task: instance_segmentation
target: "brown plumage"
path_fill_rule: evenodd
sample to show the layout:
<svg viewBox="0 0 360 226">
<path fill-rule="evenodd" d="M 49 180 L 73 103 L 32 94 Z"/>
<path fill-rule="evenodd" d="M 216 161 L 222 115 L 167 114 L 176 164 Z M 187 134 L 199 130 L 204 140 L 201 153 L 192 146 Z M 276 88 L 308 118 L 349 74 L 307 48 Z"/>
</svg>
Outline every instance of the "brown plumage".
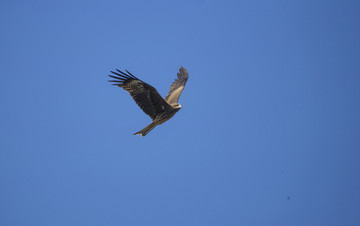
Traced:
<svg viewBox="0 0 360 226">
<path fill-rule="evenodd" d="M 181 105 L 177 103 L 181 93 L 186 83 L 188 78 L 188 74 L 187 70 L 183 67 L 181 67 L 177 76 L 178 78 L 171 84 L 170 90 L 164 100 L 155 88 L 148 84 L 142 81 L 125 69 L 126 73 L 116 69 L 117 72 L 111 71 L 114 75 L 110 75 L 108 76 L 116 80 L 110 80 L 110 82 L 114 82 L 113 86 L 114 85 L 121 87 L 127 91 L 128 91 L 139 107 L 152 119 L 152 123 L 143 129 L 135 133 L 134 135 L 139 135 L 144 136 L 157 126 L 165 122 L 175 115 L 177 111 L 181 110 Z"/>
</svg>

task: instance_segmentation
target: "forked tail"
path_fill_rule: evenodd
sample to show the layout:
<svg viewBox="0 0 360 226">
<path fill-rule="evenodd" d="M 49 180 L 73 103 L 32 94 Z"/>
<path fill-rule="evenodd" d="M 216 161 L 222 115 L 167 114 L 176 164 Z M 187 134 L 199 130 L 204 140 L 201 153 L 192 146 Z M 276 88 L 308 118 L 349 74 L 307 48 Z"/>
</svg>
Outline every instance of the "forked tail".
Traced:
<svg viewBox="0 0 360 226">
<path fill-rule="evenodd" d="M 153 122 L 151 123 L 143 129 L 133 134 L 134 135 L 139 135 L 144 136 L 148 134 L 152 129 L 156 127 L 156 124 Z"/>
</svg>

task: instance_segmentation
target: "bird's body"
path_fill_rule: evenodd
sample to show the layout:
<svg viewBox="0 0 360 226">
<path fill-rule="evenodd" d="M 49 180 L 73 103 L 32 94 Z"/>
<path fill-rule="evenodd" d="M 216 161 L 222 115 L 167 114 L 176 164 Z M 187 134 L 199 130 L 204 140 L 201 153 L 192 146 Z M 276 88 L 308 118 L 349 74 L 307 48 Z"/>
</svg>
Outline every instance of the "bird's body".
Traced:
<svg viewBox="0 0 360 226">
<path fill-rule="evenodd" d="M 144 136 L 148 133 L 155 127 L 165 122 L 175 115 L 177 111 L 181 110 L 181 105 L 177 103 L 181 93 L 187 81 L 188 77 L 188 73 L 185 68 L 181 67 L 177 76 L 178 78 L 171 84 L 170 90 L 164 100 L 155 88 L 137 78 L 129 72 L 125 73 L 119 70 L 116 72 L 110 71 L 115 75 L 108 75 L 112 78 L 117 80 L 110 80 L 110 82 L 114 82 L 113 86 L 114 85 L 121 87 L 127 91 L 133 98 L 137 104 L 153 121 L 148 126 L 134 134 Z"/>
</svg>

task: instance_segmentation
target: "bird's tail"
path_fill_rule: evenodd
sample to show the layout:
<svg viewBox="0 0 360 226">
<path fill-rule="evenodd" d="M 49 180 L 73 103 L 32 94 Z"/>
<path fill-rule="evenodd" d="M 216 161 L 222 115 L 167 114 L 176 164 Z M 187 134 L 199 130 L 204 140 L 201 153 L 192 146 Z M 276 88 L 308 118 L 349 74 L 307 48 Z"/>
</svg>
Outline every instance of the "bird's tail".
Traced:
<svg viewBox="0 0 360 226">
<path fill-rule="evenodd" d="M 151 123 L 143 129 L 133 134 L 134 135 L 139 135 L 144 136 L 148 134 L 152 129 L 156 127 L 156 124 L 153 122 Z"/>
</svg>

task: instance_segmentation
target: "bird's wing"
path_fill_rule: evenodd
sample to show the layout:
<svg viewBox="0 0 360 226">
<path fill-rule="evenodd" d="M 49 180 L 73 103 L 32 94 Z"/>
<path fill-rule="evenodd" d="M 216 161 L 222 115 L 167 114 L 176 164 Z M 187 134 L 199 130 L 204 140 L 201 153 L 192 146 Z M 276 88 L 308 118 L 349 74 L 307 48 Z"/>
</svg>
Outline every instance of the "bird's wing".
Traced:
<svg viewBox="0 0 360 226">
<path fill-rule="evenodd" d="M 116 80 L 109 80 L 109 82 L 114 82 L 113 85 L 119 86 L 128 91 L 139 107 L 148 115 L 154 120 L 156 116 L 167 108 L 170 107 L 166 101 L 162 98 L 155 88 L 148 84 L 142 81 L 130 73 L 129 71 L 125 70 L 128 73 L 125 73 L 117 69 L 116 68 L 117 72 L 111 71 L 114 75 L 110 75 L 108 76 Z"/>
<path fill-rule="evenodd" d="M 179 69 L 179 73 L 177 73 L 177 77 L 178 77 L 172 84 L 170 88 L 169 92 L 165 98 L 166 102 L 169 104 L 178 103 L 178 98 L 179 100 L 180 95 L 183 90 L 188 79 L 188 74 L 187 70 L 183 67 L 182 67 Z"/>
</svg>

